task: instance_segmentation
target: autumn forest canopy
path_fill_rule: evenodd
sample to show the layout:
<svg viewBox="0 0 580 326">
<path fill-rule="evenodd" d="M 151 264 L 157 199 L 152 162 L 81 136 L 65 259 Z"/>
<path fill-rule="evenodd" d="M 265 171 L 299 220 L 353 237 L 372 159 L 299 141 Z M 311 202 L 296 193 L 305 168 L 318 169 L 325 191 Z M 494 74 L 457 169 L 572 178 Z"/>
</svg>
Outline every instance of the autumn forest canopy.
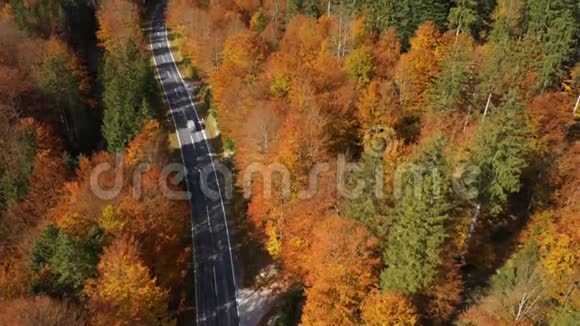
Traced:
<svg viewBox="0 0 580 326">
<path fill-rule="evenodd" d="M 268 265 L 277 270 L 272 281 L 283 289 L 266 315 L 274 325 L 578 325 L 580 321 L 580 172 L 580 109 L 580 6 L 576 0 L 168 0 L 165 19 L 174 58 L 182 75 L 196 86 L 192 96 L 205 122 L 218 161 L 232 170 L 234 194 L 227 206 L 245 289 L 263 286 L 253 279 L 253 270 Z M 167 198 L 163 178 L 176 191 L 187 187 L 164 173 L 164 167 L 182 160 L 175 129 L 152 59 L 148 32 L 155 10 L 165 1 L 100 0 L 0 0 L 0 325 L 35 325 L 39 319 L 50 325 L 190 325 L 195 312 L 189 201 Z M 105 198 L 94 192 L 93 172 L 105 164 L 123 169 L 121 180 L 113 168 L 101 174 L 97 184 L 107 189 L 123 183 L 118 195 Z M 271 167 L 283 167 L 288 176 L 266 178 Z M 135 196 L 133 175 L 140 174 L 140 193 Z M 257 178 L 245 180 L 258 165 Z"/>
</svg>

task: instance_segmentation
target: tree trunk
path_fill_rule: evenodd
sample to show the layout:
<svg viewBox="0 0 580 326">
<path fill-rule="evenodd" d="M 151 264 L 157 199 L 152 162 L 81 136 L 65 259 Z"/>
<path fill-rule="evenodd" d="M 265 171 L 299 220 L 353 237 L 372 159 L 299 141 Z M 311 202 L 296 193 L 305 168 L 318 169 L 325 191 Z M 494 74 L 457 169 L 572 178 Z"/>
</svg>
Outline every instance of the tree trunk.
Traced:
<svg viewBox="0 0 580 326">
<path fill-rule="evenodd" d="M 485 118 L 487 114 L 491 98 L 492 94 L 490 93 L 488 97 L 486 105 L 484 111 L 483 118 Z"/>
</svg>

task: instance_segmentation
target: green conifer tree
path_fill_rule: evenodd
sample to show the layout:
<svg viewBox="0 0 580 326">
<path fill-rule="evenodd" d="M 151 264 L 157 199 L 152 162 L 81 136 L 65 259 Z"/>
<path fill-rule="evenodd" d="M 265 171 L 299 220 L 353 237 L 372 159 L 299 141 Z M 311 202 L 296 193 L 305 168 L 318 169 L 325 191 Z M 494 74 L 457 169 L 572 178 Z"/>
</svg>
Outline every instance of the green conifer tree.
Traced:
<svg viewBox="0 0 580 326">
<path fill-rule="evenodd" d="M 433 108 L 441 112 L 450 112 L 458 110 L 467 110 L 471 100 L 474 81 L 473 45 L 470 39 L 463 37 L 458 37 L 449 52 L 444 54 L 441 63 L 441 72 L 436 77 L 433 85 L 430 90 L 430 97 Z"/>
<path fill-rule="evenodd" d="M 16 0 L 9 0 L 12 12 L 16 23 L 21 30 L 26 31 L 29 35 L 47 38 L 51 35 L 54 26 L 61 23 L 62 19 L 61 1 L 43 0 L 32 1 Z"/>
<path fill-rule="evenodd" d="M 379 238 L 383 238 L 392 224 L 390 210 L 387 204 L 388 199 L 385 196 L 385 191 L 383 183 L 383 173 L 382 158 L 378 156 L 364 153 L 359 163 L 359 168 L 352 173 L 348 178 L 347 182 L 349 190 L 353 190 L 357 187 L 360 187 L 358 194 L 347 199 L 344 204 L 344 213 L 346 217 L 362 224 L 366 226 L 376 234 Z"/>
<path fill-rule="evenodd" d="M 103 77 L 105 89 L 103 99 L 104 104 L 103 131 L 109 151 L 121 151 L 125 146 L 141 129 L 145 120 L 153 117 L 157 101 L 154 76 L 146 60 L 140 52 L 136 44 L 130 40 L 125 50 L 121 53 L 108 54 L 104 66 Z"/>
<path fill-rule="evenodd" d="M 78 294 L 83 288 L 88 277 L 94 276 L 101 251 L 102 230 L 94 227 L 84 239 L 75 239 L 54 225 L 48 225 L 43 231 L 34 244 L 31 253 L 30 259 L 32 270 L 39 273 L 33 282 L 32 289 L 34 293 L 46 293 L 51 295 Z"/>
<path fill-rule="evenodd" d="M 442 30 L 445 26 L 450 7 L 450 2 L 442 0 L 379 0 L 365 2 L 364 9 L 365 14 L 368 18 L 371 27 L 377 30 L 385 30 L 393 26 L 397 32 L 398 36 L 402 41 L 405 46 L 408 41 L 413 35 L 417 27 L 424 22 L 429 21 L 435 22 Z"/>
<path fill-rule="evenodd" d="M 538 87 L 542 91 L 558 85 L 571 65 L 575 64 L 577 57 L 579 25 L 579 8 L 576 1 L 560 0 L 542 1 L 544 0 L 530 0 L 526 2 L 527 17 L 527 27 L 526 36 L 538 43 L 541 49 L 542 57 L 538 71 L 539 83 Z"/>
<path fill-rule="evenodd" d="M 494 22 L 488 41 L 485 46 L 478 78 L 480 82 L 478 86 L 474 102 L 477 107 L 483 109 L 490 94 L 496 101 L 501 100 L 514 85 L 517 81 L 522 81 L 530 71 L 535 71 L 538 64 L 536 59 L 540 51 L 538 44 L 527 39 L 523 39 L 524 32 L 525 4 L 522 0 L 499 0 L 494 15 Z"/>
<path fill-rule="evenodd" d="M 476 39 L 485 39 L 489 28 L 491 24 L 491 14 L 495 4 L 495 0 L 459 0 L 455 2 L 455 6 L 450 9 L 448 19 L 449 28 L 469 33 Z"/>
<path fill-rule="evenodd" d="M 84 102 L 79 88 L 81 81 L 80 77 L 78 73 L 70 69 L 66 58 L 62 56 L 56 56 L 52 57 L 46 57 L 40 67 L 39 80 L 39 85 L 44 94 L 53 100 L 54 110 L 59 113 L 66 138 L 70 147 L 78 151 L 83 148 L 83 142 L 90 136 L 91 132 L 89 121 L 89 117 L 88 108 Z"/>
<path fill-rule="evenodd" d="M 124 136 L 126 133 L 123 128 L 121 117 L 121 110 L 123 110 L 123 101 L 124 95 L 120 85 L 121 82 L 117 74 L 115 62 L 115 58 L 111 57 L 106 57 L 103 74 L 104 84 L 105 91 L 104 89 L 103 101 L 104 107 L 102 132 L 107 143 L 107 147 L 109 151 L 118 151 L 122 150 L 125 144 L 124 140 Z"/>
<path fill-rule="evenodd" d="M 451 193 L 451 189 L 449 165 L 443 154 L 445 143 L 444 137 L 438 136 L 426 145 L 410 163 L 408 173 L 404 175 L 402 185 L 404 192 L 396 204 L 396 221 L 389 235 L 383 256 L 385 267 L 381 274 L 381 287 L 383 291 L 396 290 L 408 295 L 415 294 L 432 284 L 436 277 L 441 259 L 440 255 L 441 247 L 447 235 L 445 224 L 454 208 L 454 200 Z"/>
<path fill-rule="evenodd" d="M 521 101 L 516 91 L 511 91 L 507 96 L 505 101 L 497 108 L 491 108 L 490 114 L 480 126 L 475 136 L 474 145 L 471 151 L 470 163 L 479 171 L 476 180 L 476 185 L 478 192 L 477 200 L 481 207 L 487 209 L 493 214 L 500 213 L 504 208 L 510 194 L 517 192 L 520 188 L 520 180 L 525 168 L 528 166 L 533 148 L 530 134 L 530 130 L 525 118 Z"/>
</svg>

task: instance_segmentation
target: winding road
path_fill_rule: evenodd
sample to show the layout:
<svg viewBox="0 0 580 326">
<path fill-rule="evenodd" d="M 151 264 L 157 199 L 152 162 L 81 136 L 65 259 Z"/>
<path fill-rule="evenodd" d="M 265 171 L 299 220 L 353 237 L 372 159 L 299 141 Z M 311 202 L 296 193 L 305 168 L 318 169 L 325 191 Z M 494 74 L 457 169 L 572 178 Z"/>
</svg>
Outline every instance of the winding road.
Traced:
<svg viewBox="0 0 580 326">
<path fill-rule="evenodd" d="M 190 95 L 194 89 L 193 84 L 184 81 L 179 71 L 172 53 L 165 22 L 165 13 L 166 3 L 162 3 L 157 9 L 150 29 L 150 45 L 160 83 L 171 110 L 170 114 L 174 122 L 185 171 L 185 175 L 190 204 L 190 213 L 192 229 L 195 288 L 196 325 L 240 325 L 237 299 L 238 287 L 238 279 L 231 245 L 230 234 L 222 190 L 204 127 Z"/>
</svg>

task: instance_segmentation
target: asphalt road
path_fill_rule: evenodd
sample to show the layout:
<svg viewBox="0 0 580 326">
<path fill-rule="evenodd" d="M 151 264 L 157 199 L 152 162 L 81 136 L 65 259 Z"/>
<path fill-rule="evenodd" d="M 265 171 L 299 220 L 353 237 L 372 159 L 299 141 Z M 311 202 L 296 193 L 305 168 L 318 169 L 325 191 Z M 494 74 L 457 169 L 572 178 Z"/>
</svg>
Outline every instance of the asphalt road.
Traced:
<svg viewBox="0 0 580 326">
<path fill-rule="evenodd" d="M 167 31 L 165 27 L 165 2 L 158 9 L 153 20 L 150 33 L 150 45 L 154 58 L 159 79 L 171 110 L 171 115 L 174 122 L 185 168 L 186 180 L 190 199 L 195 285 L 196 325 L 239 325 L 239 317 L 237 301 L 237 287 L 238 281 L 235 266 L 235 260 L 232 254 L 231 242 L 222 189 L 223 181 L 220 174 L 216 174 L 216 164 L 212 157 L 211 150 L 194 104 L 190 95 L 193 90 L 193 85 L 184 81 L 179 72 L 170 48 Z M 205 192 L 201 189 L 210 189 Z"/>
</svg>

